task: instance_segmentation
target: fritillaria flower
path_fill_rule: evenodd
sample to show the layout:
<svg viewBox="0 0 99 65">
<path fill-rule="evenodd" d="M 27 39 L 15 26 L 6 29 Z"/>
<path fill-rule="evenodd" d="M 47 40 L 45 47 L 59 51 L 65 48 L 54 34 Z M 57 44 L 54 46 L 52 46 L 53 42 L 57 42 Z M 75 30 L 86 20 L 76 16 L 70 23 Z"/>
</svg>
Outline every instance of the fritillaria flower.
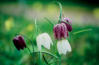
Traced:
<svg viewBox="0 0 99 65">
<path fill-rule="evenodd" d="M 72 30 L 72 26 L 71 25 L 72 23 L 70 19 L 68 18 L 64 18 L 65 21 L 61 21 L 61 23 L 65 23 L 66 26 L 69 32 L 73 31 Z"/>
<path fill-rule="evenodd" d="M 72 27 L 71 24 L 67 23 L 63 21 L 60 23 L 64 23 L 66 26 L 68 31 L 71 32 L 72 31 Z"/>
<path fill-rule="evenodd" d="M 47 33 L 41 33 L 43 34 L 39 34 L 36 39 L 37 43 L 38 49 L 41 50 L 41 46 L 43 46 L 48 49 L 50 49 L 50 45 L 53 45 L 53 43 L 50 37 Z"/>
<path fill-rule="evenodd" d="M 59 23 L 61 24 L 56 24 L 54 27 L 53 32 L 54 30 L 54 35 L 57 40 L 59 40 L 63 38 L 66 38 L 68 35 L 68 31 L 66 25 L 63 23 Z"/>
<path fill-rule="evenodd" d="M 68 38 L 68 31 L 71 31 L 72 29 L 70 25 L 70 24 L 67 23 L 63 21 L 61 21 L 61 23 L 55 25 L 53 29 L 55 38 L 58 40 L 57 45 L 57 47 L 59 54 L 66 54 L 66 53 L 71 51 L 71 47 L 67 39 L 66 41 L 67 36 Z"/>
<path fill-rule="evenodd" d="M 72 21 L 67 17 L 63 19 L 70 24 L 72 24 Z"/>
<path fill-rule="evenodd" d="M 13 38 L 13 42 L 15 46 L 18 50 L 26 48 L 26 44 L 23 37 L 20 35 L 17 36 Z"/>
<path fill-rule="evenodd" d="M 61 40 L 57 42 L 57 47 L 59 54 L 64 54 L 64 56 L 67 52 L 71 52 L 71 47 L 68 41 L 69 40 L 64 40 L 66 39 L 62 40 Z"/>
</svg>

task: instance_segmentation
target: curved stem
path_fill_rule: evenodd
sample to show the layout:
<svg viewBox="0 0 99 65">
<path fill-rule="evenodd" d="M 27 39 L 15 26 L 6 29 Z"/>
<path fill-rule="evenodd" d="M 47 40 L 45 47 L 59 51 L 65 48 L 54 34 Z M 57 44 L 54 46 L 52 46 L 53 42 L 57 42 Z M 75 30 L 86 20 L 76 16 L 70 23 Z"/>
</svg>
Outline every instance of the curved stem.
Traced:
<svg viewBox="0 0 99 65">
<path fill-rule="evenodd" d="M 60 2 L 57 2 L 60 8 L 60 13 L 59 18 L 59 22 L 61 22 L 62 16 L 62 6 Z"/>
<path fill-rule="evenodd" d="M 38 33 L 37 22 L 36 18 L 35 20 L 35 27 L 36 35 Z"/>
<path fill-rule="evenodd" d="M 47 54 L 56 58 L 57 60 L 58 58 L 58 57 L 50 53 L 45 51 L 41 51 L 41 53 Z M 34 51 L 34 53 L 40 53 L 38 51 Z"/>
<path fill-rule="evenodd" d="M 88 31 L 92 31 L 92 29 L 84 29 L 73 33 L 73 35 L 74 35 L 84 32 Z"/>
<path fill-rule="evenodd" d="M 48 61 L 47 60 L 44 55 L 43 53 L 43 58 L 47 65 L 48 64 L 49 65 Z"/>
</svg>

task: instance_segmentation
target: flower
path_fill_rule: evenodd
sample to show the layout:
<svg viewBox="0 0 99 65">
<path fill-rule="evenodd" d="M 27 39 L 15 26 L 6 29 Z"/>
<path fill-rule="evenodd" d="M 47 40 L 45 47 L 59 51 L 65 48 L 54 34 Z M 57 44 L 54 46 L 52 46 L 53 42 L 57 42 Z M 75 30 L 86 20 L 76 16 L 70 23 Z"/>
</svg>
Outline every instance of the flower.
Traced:
<svg viewBox="0 0 99 65">
<path fill-rule="evenodd" d="M 72 21 L 67 17 L 63 19 L 65 20 L 65 22 L 63 21 L 60 23 L 65 23 L 66 26 L 69 32 L 73 31 L 72 30 L 72 25 L 71 27 Z"/>
<path fill-rule="evenodd" d="M 23 37 L 20 35 L 16 36 L 14 39 L 13 37 L 13 42 L 15 46 L 18 50 L 26 48 L 26 44 Z"/>
<path fill-rule="evenodd" d="M 68 31 L 72 31 L 72 27 L 69 22 L 69 19 L 67 19 L 67 22 L 62 21 L 58 24 L 55 25 L 53 29 L 54 35 L 57 40 L 58 40 L 57 43 L 57 47 L 59 54 L 66 54 L 67 52 L 71 52 L 71 47 L 67 39 L 66 41 L 67 36 L 68 38 Z"/>
<path fill-rule="evenodd" d="M 69 40 L 61 40 L 57 42 L 57 47 L 59 54 L 64 54 L 64 56 L 67 52 L 71 52 L 71 47 L 68 41 Z"/>
<path fill-rule="evenodd" d="M 61 38 L 66 38 L 68 35 L 68 31 L 66 25 L 63 23 L 59 23 L 61 24 L 56 24 L 53 29 L 55 38 L 58 40 L 63 39 Z"/>
<path fill-rule="evenodd" d="M 50 49 L 50 45 L 53 45 L 53 43 L 50 37 L 47 33 L 41 33 L 43 34 L 39 34 L 36 39 L 37 43 L 38 49 L 41 50 L 41 46 L 43 46 L 48 49 Z"/>
<path fill-rule="evenodd" d="M 68 31 L 71 32 L 72 31 L 72 27 L 71 24 L 67 23 L 63 21 L 60 22 L 63 23 L 66 25 Z"/>
<path fill-rule="evenodd" d="M 72 21 L 67 17 L 63 19 L 70 24 L 72 24 Z"/>
</svg>

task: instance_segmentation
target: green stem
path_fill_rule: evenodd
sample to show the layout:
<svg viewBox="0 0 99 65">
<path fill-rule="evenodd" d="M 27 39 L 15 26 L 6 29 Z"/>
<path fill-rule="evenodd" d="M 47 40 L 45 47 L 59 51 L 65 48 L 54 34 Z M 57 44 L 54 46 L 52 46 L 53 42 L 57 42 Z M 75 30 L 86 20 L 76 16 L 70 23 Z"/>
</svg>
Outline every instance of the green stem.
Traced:
<svg viewBox="0 0 99 65">
<path fill-rule="evenodd" d="M 39 52 L 39 64 L 42 65 L 43 65 L 42 60 L 42 54 L 39 50 L 38 54 Z"/>
<path fill-rule="evenodd" d="M 43 53 L 43 58 L 46 64 L 49 65 L 48 61 L 47 60 L 44 55 Z"/>
<path fill-rule="evenodd" d="M 33 45 L 31 40 L 26 36 L 24 34 L 24 38 L 25 36 L 30 42 L 32 46 L 33 50 L 34 53 L 34 45 Z"/>
<path fill-rule="evenodd" d="M 35 29 L 37 35 L 38 33 L 37 22 L 36 18 L 35 20 Z"/>
<path fill-rule="evenodd" d="M 59 65 L 61 65 L 61 55 L 59 58 Z"/>
<path fill-rule="evenodd" d="M 59 60 L 57 60 L 48 64 L 53 64 L 54 63 L 59 62 Z"/>
<path fill-rule="evenodd" d="M 44 51 L 39 51 L 42 53 L 47 54 L 56 58 L 57 60 L 58 58 L 58 57 L 48 52 Z M 34 51 L 34 53 L 40 53 L 38 51 Z"/>
<path fill-rule="evenodd" d="M 27 48 L 29 52 L 31 57 L 32 56 L 33 58 L 31 59 L 35 60 L 33 59 L 35 57 L 33 56 L 32 53 L 28 47 Z M 33 61 L 33 65 L 34 65 L 34 61 Z"/>
<path fill-rule="evenodd" d="M 60 2 L 57 2 L 60 8 L 60 10 L 59 21 L 58 23 L 60 23 L 62 19 L 62 6 Z"/>
<path fill-rule="evenodd" d="M 73 35 L 74 35 L 84 32 L 88 31 L 92 31 L 92 29 L 83 29 L 85 30 L 81 30 L 73 33 Z"/>
</svg>

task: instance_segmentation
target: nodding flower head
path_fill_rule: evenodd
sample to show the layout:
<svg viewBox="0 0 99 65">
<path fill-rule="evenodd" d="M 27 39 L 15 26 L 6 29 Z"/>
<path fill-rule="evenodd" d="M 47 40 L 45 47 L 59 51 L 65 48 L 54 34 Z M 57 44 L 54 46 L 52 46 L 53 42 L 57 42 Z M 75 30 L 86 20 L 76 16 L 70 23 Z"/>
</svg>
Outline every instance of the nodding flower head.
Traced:
<svg viewBox="0 0 99 65">
<path fill-rule="evenodd" d="M 18 50 L 26 48 L 26 44 L 23 37 L 20 35 L 16 36 L 14 39 L 13 37 L 13 42 L 15 46 Z"/>
<path fill-rule="evenodd" d="M 63 22 L 66 26 L 68 31 L 71 32 L 72 31 L 72 27 L 71 24 L 67 23 L 68 22 L 61 21 L 62 24 Z"/>
<path fill-rule="evenodd" d="M 53 43 L 49 35 L 47 34 L 49 33 L 41 33 L 43 34 L 39 34 L 36 39 L 37 43 L 37 45 L 40 52 L 41 50 L 42 45 L 43 46 L 48 49 L 50 49 L 50 45 L 53 45 Z"/>
<path fill-rule="evenodd" d="M 68 31 L 66 25 L 63 23 L 59 23 L 61 24 L 56 24 L 54 27 L 53 32 L 54 30 L 54 35 L 57 40 L 59 40 L 63 38 L 66 38 L 68 35 Z"/>
<path fill-rule="evenodd" d="M 70 24 L 72 24 L 72 21 L 67 17 L 63 19 Z"/>
</svg>

